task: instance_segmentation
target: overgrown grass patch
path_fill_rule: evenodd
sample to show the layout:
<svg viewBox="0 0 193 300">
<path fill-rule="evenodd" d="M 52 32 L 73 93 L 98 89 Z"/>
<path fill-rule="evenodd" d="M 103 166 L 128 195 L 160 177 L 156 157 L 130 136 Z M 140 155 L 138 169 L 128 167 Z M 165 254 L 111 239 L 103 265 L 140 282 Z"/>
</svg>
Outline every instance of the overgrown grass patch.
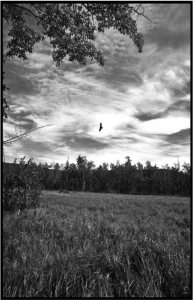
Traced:
<svg viewBox="0 0 193 300">
<path fill-rule="evenodd" d="M 3 218 L 3 297 L 10 297 L 144 297 L 191 297 L 190 282 L 190 198 L 171 197 L 84 193 L 70 192 L 70 196 L 62 196 L 47 190 L 41 199 L 41 207 L 24 210 L 20 214 L 5 212 Z"/>
</svg>

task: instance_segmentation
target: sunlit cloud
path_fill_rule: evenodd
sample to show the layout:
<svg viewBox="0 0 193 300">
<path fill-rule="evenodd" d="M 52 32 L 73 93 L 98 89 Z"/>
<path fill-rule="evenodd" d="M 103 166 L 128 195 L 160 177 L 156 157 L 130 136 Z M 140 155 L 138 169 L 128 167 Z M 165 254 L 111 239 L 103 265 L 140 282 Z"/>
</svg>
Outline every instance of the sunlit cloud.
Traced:
<svg viewBox="0 0 193 300">
<path fill-rule="evenodd" d="M 68 62 L 66 57 L 58 69 L 52 58 L 52 49 L 48 39 L 35 45 L 33 53 L 27 55 L 29 60 L 23 61 L 18 58 L 8 58 L 4 67 L 6 84 L 12 89 L 5 94 L 10 108 L 7 120 L 4 120 L 4 139 L 8 138 L 6 132 L 14 134 L 15 130 L 23 132 L 29 128 L 51 125 L 33 132 L 16 143 L 5 145 L 5 161 L 13 162 L 14 158 L 19 158 L 24 156 L 31 157 L 38 163 L 42 161 L 64 163 L 69 155 L 70 163 L 75 163 L 79 154 L 86 156 L 88 160 L 93 160 L 97 167 L 104 162 L 114 163 L 118 160 L 124 164 L 126 155 L 131 157 L 133 163 L 150 161 L 160 167 L 167 163 L 172 165 L 178 156 L 182 162 L 190 162 L 190 15 L 190 4 L 165 3 L 159 4 L 144 4 L 146 13 L 153 23 L 142 17 L 138 19 L 138 29 L 144 36 L 145 43 L 142 54 L 138 53 L 137 48 L 127 35 L 122 35 L 113 29 L 106 30 L 104 34 L 98 32 L 95 43 L 105 57 L 105 66 L 101 67 L 92 62 L 86 66 L 82 66 L 75 62 Z M 99 122 L 103 123 L 103 129 L 99 132 Z"/>
</svg>

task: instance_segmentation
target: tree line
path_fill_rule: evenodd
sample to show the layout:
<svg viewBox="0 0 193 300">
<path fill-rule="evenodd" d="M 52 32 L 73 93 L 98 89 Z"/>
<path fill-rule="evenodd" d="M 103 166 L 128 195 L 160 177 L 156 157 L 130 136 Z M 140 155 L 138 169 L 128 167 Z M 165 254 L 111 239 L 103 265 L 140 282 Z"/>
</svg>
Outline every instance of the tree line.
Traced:
<svg viewBox="0 0 193 300">
<path fill-rule="evenodd" d="M 137 164 L 133 164 L 129 156 L 126 157 L 126 161 L 124 164 L 120 164 L 118 160 L 116 164 L 111 163 L 111 164 L 104 163 L 96 168 L 93 161 L 88 161 L 86 157 L 79 155 L 76 160 L 76 164 L 72 163 L 70 164 L 68 160 L 62 165 L 56 163 L 52 169 L 49 169 L 53 166 L 43 163 L 35 164 L 37 169 L 38 179 L 43 189 L 51 189 L 55 190 L 62 189 L 73 191 L 104 192 L 110 193 L 137 194 L 168 195 L 179 195 L 190 196 L 191 182 L 191 168 L 189 163 L 183 163 L 181 171 L 179 162 L 170 167 L 167 164 L 161 168 L 157 167 L 156 165 L 152 166 L 150 161 L 145 162 L 145 166 L 139 162 Z M 15 163 L 10 167 L 17 169 L 18 164 Z M 4 165 L 4 169 L 6 172 L 6 162 Z"/>
</svg>

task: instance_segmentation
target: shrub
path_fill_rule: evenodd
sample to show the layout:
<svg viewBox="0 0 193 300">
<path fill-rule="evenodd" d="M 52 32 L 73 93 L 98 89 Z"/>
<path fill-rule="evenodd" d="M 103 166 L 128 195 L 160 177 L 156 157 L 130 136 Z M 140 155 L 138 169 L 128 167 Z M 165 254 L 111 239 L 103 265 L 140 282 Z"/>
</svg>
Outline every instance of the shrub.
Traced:
<svg viewBox="0 0 193 300">
<path fill-rule="evenodd" d="M 38 175 L 37 165 L 33 162 L 33 158 L 29 159 L 29 161 L 25 164 L 25 157 L 20 159 L 18 170 L 14 170 L 6 174 L 4 171 L 3 176 L 3 210 L 12 211 L 16 209 L 20 209 L 20 210 L 31 207 L 38 207 L 40 204 L 41 184 L 40 186 Z"/>
</svg>

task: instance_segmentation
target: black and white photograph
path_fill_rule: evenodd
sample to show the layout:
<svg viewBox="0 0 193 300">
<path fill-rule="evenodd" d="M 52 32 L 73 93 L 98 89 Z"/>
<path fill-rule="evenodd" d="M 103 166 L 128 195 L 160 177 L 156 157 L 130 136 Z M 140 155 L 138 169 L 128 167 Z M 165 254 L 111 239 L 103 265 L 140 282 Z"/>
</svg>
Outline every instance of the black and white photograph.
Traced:
<svg viewBox="0 0 193 300">
<path fill-rule="evenodd" d="M 1 1 L 2 33 L 2 179 L 2 274 L 1 298 L 183 298 L 192 299 L 191 264 L 191 198 L 192 194 L 191 141 L 191 97 L 192 1 L 139 2 L 93 1 L 86 2 L 30 1 Z"/>
</svg>

